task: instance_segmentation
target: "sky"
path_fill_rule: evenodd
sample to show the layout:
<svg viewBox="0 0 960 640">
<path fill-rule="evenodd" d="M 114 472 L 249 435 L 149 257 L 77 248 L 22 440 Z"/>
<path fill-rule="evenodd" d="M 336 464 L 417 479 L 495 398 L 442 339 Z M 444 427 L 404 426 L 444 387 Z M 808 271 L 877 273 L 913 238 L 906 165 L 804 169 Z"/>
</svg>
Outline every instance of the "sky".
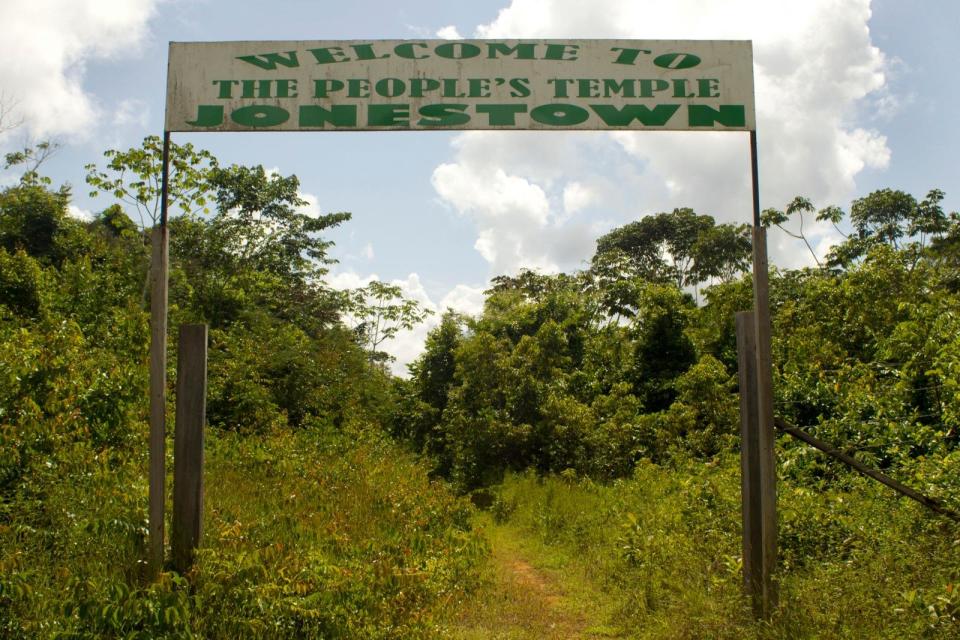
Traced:
<svg viewBox="0 0 960 640">
<path fill-rule="evenodd" d="M 162 132 L 168 41 L 542 38 L 745 39 L 753 41 L 759 149 L 761 206 L 783 208 L 796 195 L 808 196 L 817 207 L 842 206 L 879 188 L 902 189 L 921 199 L 933 187 L 946 191 L 946 209 L 960 209 L 960 166 L 952 156 L 960 140 L 954 109 L 960 97 L 954 60 L 960 57 L 960 3 L 955 0 L 673 0 L 475 0 L 455 3 L 436 0 L 330 2 L 223 0 L 3 0 L 0 6 L 0 101 L 3 125 L 19 125 L 0 134 L 0 149 L 5 152 L 33 141 L 55 140 L 61 148 L 43 167 L 55 182 L 73 185 L 73 214 L 87 218 L 111 204 L 108 199 L 88 197 L 83 168 L 111 148 L 125 149 Z M 643 216 L 686 206 L 725 222 L 751 221 L 748 135 L 741 132 L 431 132 L 364 132 L 175 134 L 174 141 L 210 149 L 223 163 L 257 164 L 299 177 L 309 213 L 350 211 L 354 218 L 329 234 L 335 245 L 331 282 L 338 287 L 359 286 L 374 278 L 396 283 L 436 314 L 426 323 L 390 344 L 398 374 L 419 353 L 425 334 L 446 307 L 477 314 L 490 277 L 527 268 L 566 273 L 586 266 L 599 235 Z M 813 263 L 803 244 L 775 231 L 769 240 L 772 262 L 785 268 Z M 839 236 L 824 224 L 806 228 L 817 253 L 824 254 Z M 0 185 L 15 178 L 0 174 Z"/>
</svg>

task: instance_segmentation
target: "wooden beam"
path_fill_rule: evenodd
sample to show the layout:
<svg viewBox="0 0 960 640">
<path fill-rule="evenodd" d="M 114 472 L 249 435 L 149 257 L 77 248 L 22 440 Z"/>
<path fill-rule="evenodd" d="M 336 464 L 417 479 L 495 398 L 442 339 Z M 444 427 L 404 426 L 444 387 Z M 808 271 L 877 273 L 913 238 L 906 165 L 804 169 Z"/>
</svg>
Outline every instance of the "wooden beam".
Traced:
<svg viewBox="0 0 960 640">
<path fill-rule="evenodd" d="M 178 353 L 175 437 L 174 446 L 174 480 L 173 513 L 171 540 L 173 567 L 182 575 L 192 566 L 195 552 L 201 540 L 204 496 L 204 437 L 207 372 L 207 325 L 196 325 L 184 325 L 180 327 Z"/>
<path fill-rule="evenodd" d="M 780 418 L 775 418 L 776 426 L 781 430 L 836 459 L 846 464 L 862 474 L 873 479 L 935 512 L 960 522 L 960 514 L 944 506 L 937 500 L 924 495 L 891 478 L 880 472 L 869 467 L 825 442 L 788 423 Z"/>
<path fill-rule="evenodd" d="M 167 313 L 167 262 L 168 244 L 167 229 L 158 226 L 153 229 L 153 248 L 151 264 L 151 336 L 150 359 L 150 425 L 149 448 L 149 536 L 148 579 L 154 578 L 162 567 L 164 561 L 166 477 L 165 459 L 166 417 L 166 349 Z"/>
<path fill-rule="evenodd" d="M 773 576 L 777 563 L 776 471 L 774 449 L 775 442 L 772 373 L 771 325 L 769 306 L 769 293 L 766 230 L 761 227 L 753 227 L 753 237 L 754 315 L 756 343 L 756 398 L 758 422 L 758 441 L 763 557 L 764 570 L 771 578 L 764 581 L 764 617 L 769 616 L 777 601 L 777 590 Z"/>
<path fill-rule="evenodd" d="M 764 604 L 764 583 L 768 578 L 763 555 L 762 503 L 761 498 L 758 414 L 757 409 L 756 340 L 754 312 L 748 311 L 736 313 L 736 327 L 740 404 L 740 430 L 742 522 L 743 574 L 745 591 L 751 598 L 754 614 L 759 619 L 767 608 Z"/>
</svg>

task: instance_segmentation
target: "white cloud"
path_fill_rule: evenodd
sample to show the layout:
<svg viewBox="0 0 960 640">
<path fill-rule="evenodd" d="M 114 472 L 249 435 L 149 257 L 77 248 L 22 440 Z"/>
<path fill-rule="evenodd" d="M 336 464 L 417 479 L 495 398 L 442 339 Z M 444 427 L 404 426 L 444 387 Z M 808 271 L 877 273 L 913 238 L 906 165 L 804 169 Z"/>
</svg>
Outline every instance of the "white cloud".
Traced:
<svg viewBox="0 0 960 640">
<path fill-rule="evenodd" d="M 95 217 L 95 214 L 89 210 L 83 209 L 72 204 L 69 204 L 67 214 L 76 219 L 86 222 L 92 221 Z"/>
<path fill-rule="evenodd" d="M 419 357 L 423 350 L 427 334 L 435 327 L 439 325 L 442 314 L 448 308 L 467 315 L 476 315 L 482 312 L 484 298 L 483 293 L 484 287 L 472 287 L 461 283 L 441 298 L 439 305 L 434 301 L 424 287 L 417 273 L 410 273 L 406 278 L 393 280 L 388 283 L 400 287 L 404 297 L 418 302 L 425 309 L 431 312 L 423 321 L 410 330 L 400 330 L 394 338 L 382 344 L 382 349 L 396 359 L 390 365 L 393 375 L 408 376 L 407 366 Z M 333 289 L 343 290 L 360 288 L 379 278 L 375 272 L 364 276 L 350 269 L 328 275 L 328 283 Z M 352 322 L 352 318 L 344 318 L 348 324 Z"/>
<path fill-rule="evenodd" d="M 0 57 L 7 62 L 0 69 L 0 83 L 6 95 L 16 100 L 18 116 L 22 118 L 31 135 L 40 138 L 61 135 L 81 137 L 93 128 L 101 108 L 83 86 L 86 62 L 134 54 L 147 35 L 146 25 L 154 10 L 155 0 L 4 0 L 0 5 Z"/>
<path fill-rule="evenodd" d="M 781 208 L 796 195 L 809 196 L 818 206 L 847 204 L 855 191 L 857 175 L 866 167 L 883 169 L 891 162 L 886 137 L 869 127 L 877 125 L 876 112 L 897 108 L 887 84 L 888 61 L 871 41 L 869 30 L 870 0 L 810 0 L 803 2 L 760 0 L 732 0 L 722 3 L 683 0 L 667 3 L 632 0 L 513 0 L 491 23 L 476 28 L 477 38 L 574 38 L 751 39 L 754 47 L 760 171 L 761 206 Z M 589 257 L 597 234 L 646 214 L 686 205 L 725 221 L 750 222 L 751 210 L 748 140 L 743 133 L 614 133 L 610 134 L 473 132 L 456 137 L 453 158 L 435 170 L 432 181 L 440 198 L 476 224 L 477 249 L 490 264 L 491 273 L 511 272 L 523 266 L 566 269 Z M 771 233 L 771 256 L 780 264 L 812 262 L 804 246 Z M 824 229 L 814 241 L 825 246 L 834 231 Z M 603 220 L 588 217 L 587 211 L 605 211 Z"/>
<path fill-rule="evenodd" d="M 450 40 L 458 40 L 463 39 L 454 25 L 449 25 L 444 27 L 443 27 L 436 32 L 436 35 L 438 38 Z"/>
<path fill-rule="evenodd" d="M 115 126 L 122 127 L 133 125 L 145 128 L 147 126 L 150 113 L 147 103 L 138 99 L 126 99 L 121 101 L 114 112 L 113 123 Z"/>
<path fill-rule="evenodd" d="M 304 214 L 312 218 L 318 218 L 322 215 L 317 196 L 309 193 L 298 191 L 298 196 L 306 203 L 296 208 L 297 213 Z"/>
<path fill-rule="evenodd" d="M 342 291 L 364 287 L 372 281 L 379 280 L 378 274 L 373 273 L 366 276 L 362 276 L 353 271 L 341 271 L 327 275 L 327 283 L 331 288 Z"/>
<path fill-rule="evenodd" d="M 516 162 L 526 165 L 526 178 L 508 173 L 499 164 L 511 165 L 510 159 L 505 157 L 498 161 L 489 159 L 488 148 L 496 154 L 503 149 L 504 134 L 485 135 L 475 132 L 460 136 L 456 161 L 438 166 L 432 175 L 432 183 L 440 198 L 460 214 L 473 222 L 477 230 L 475 248 L 489 264 L 493 273 L 514 272 L 521 268 L 531 268 L 546 272 L 555 272 L 578 262 L 590 250 L 593 241 L 580 224 L 559 224 L 549 191 L 553 192 L 562 174 L 545 162 L 548 171 L 540 171 L 535 157 L 517 156 Z"/>
<path fill-rule="evenodd" d="M 597 196 L 591 188 L 580 182 L 569 182 L 564 188 L 563 193 L 563 208 L 566 214 L 572 215 L 582 210 L 594 202 Z"/>
<path fill-rule="evenodd" d="M 485 299 L 484 293 L 485 287 L 473 287 L 462 284 L 458 284 L 449 292 L 444 296 L 439 306 L 442 310 L 451 309 L 459 313 L 472 316 L 479 316 L 482 312 Z"/>
</svg>

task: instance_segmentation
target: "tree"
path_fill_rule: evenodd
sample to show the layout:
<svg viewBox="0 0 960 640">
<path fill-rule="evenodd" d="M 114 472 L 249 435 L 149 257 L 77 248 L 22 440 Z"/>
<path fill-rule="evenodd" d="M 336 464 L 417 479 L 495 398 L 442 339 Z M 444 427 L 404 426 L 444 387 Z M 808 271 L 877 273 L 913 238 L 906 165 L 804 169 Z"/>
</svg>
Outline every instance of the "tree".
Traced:
<svg viewBox="0 0 960 640">
<path fill-rule="evenodd" d="M 102 191 L 112 194 L 117 200 L 133 207 L 137 212 L 142 230 L 152 227 L 159 222 L 160 212 L 163 142 L 158 136 L 147 136 L 140 147 L 134 147 L 125 151 L 111 150 L 104 152 L 104 156 L 109 159 L 104 170 L 99 169 L 95 163 L 86 165 L 86 182 L 93 188 L 89 197 L 97 197 Z M 168 207 L 177 207 L 184 213 L 207 212 L 209 180 L 211 172 L 218 164 L 211 152 L 195 149 L 191 143 L 180 145 L 171 143 L 169 153 Z"/>
<path fill-rule="evenodd" d="M 635 277 L 650 282 L 664 283 L 672 282 L 678 287 L 695 286 L 713 277 L 730 277 L 746 267 L 750 249 L 745 226 L 717 225 L 713 217 L 699 214 L 688 208 L 679 208 L 667 213 L 658 213 L 615 229 L 598 239 L 596 252 L 592 262 L 592 269 L 603 278 L 610 282 L 626 277 Z"/>
<path fill-rule="evenodd" d="M 723 282 L 730 282 L 737 274 L 749 269 L 752 244 L 749 225 L 720 224 L 707 229 L 700 233 L 693 249 L 694 257 L 690 278 L 695 283 L 701 283 L 715 278 Z"/>
<path fill-rule="evenodd" d="M 210 170 L 207 180 L 218 210 L 211 220 L 190 214 L 171 219 L 171 252 L 174 258 L 174 269 L 183 273 L 184 288 L 175 277 L 175 290 L 190 296 L 190 306 L 198 311 L 201 317 L 215 326 L 223 326 L 235 320 L 247 309 L 269 309 L 273 315 L 291 320 L 314 335 L 319 328 L 337 321 L 342 302 L 339 296 L 325 286 L 322 278 L 332 260 L 326 254 L 332 243 L 319 234 L 351 218 L 346 211 L 312 217 L 299 209 L 304 203 L 298 194 L 299 182 L 296 176 L 269 175 L 262 167 L 233 166 Z"/>
<path fill-rule="evenodd" d="M 630 328 L 633 335 L 633 363 L 626 376 L 633 386 L 635 395 L 642 400 L 646 412 L 654 412 L 668 408 L 675 398 L 674 380 L 696 362 L 695 347 L 685 332 L 692 307 L 692 300 L 675 289 L 659 285 L 648 285 L 644 290 L 639 313 Z"/>
<path fill-rule="evenodd" d="M 455 369 L 455 361 L 454 354 L 463 337 L 463 318 L 451 309 L 443 314 L 440 324 L 429 332 L 426 338 L 423 355 L 410 366 L 411 375 L 416 385 L 418 396 L 440 412 L 446 407 L 449 391 L 453 384 Z"/>
<path fill-rule="evenodd" d="M 804 229 L 805 220 L 804 214 L 816 210 L 808 198 L 797 195 L 787 206 L 785 212 L 772 208 L 765 209 L 761 216 L 761 222 L 763 226 L 768 227 L 772 224 L 791 237 L 803 241 L 818 267 L 822 267 L 821 261 L 806 236 Z M 799 231 L 793 232 L 783 225 L 794 215 L 799 221 Z M 822 219 L 817 215 L 818 220 Z"/>
<path fill-rule="evenodd" d="M 354 330 L 360 343 L 366 348 L 370 361 L 384 363 L 393 358 L 380 350 L 380 346 L 386 341 L 393 338 L 402 329 L 410 330 L 433 312 L 422 307 L 417 301 L 404 297 L 401 287 L 374 280 L 365 287 L 349 291 L 347 311 L 355 319 Z"/>
<path fill-rule="evenodd" d="M 18 249 L 22 249 L 45 264 L 60 264 L 67 255 L 70 242 L 64 241 L 80 224 L 69 217 L 67 211 L 70 198 L 70 188 L 65 185 L 56 190 L 50 189 L 52 180 L 39 174 L 39 167 L 56 148 L 49 143 L 41 143 L 33 147 L 6 154 L 4 169 L 23 166 L 25 170 L 18 183 L 0 193 L 0 246 L 12 253 Z"/>
<path fill-rule="evenodd" d="M 316 234 L 350 220 L 351 214 L 344 211 L 312 217 L 299 209 L 307 203 L 299 196 L 299 179 L 293 175 L 286 177 L 275 174 L 268 174 L 262 166 L 250 167 L 233 165 L 225 169 L 215 168 L 210 171 L 209 180 L 218 207 L 217 224 L 226 244 L 226 250 L 239 262 L 254 265 L 257 269 L 301 280 L 316 278 L 326 273 L 326 266 L 334 262 L 326 254 L 332 243 Z"/>
</svg>

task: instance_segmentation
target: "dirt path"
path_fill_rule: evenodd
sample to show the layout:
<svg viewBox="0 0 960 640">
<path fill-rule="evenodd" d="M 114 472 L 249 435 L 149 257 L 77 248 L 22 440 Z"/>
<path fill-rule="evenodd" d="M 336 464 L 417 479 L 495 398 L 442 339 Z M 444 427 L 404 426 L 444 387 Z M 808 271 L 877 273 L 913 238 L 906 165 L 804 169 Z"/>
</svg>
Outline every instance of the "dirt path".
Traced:
<svg viewBox="0 0 960 640">
<path fill-rule="evenodd" d="M 508 531 L 495 528 L 488 532 L 492 547 L 491 567 L 488 585 L 473 603 L 462 613 L 456 625 L 456 637 L 462 640 L 569 640 L 618 637 L 600 627 L 590 626 L 588 611 L 581 594 L 572 593 L 564 578 L 562 569 L 539 566 Z"/>
</svg>

